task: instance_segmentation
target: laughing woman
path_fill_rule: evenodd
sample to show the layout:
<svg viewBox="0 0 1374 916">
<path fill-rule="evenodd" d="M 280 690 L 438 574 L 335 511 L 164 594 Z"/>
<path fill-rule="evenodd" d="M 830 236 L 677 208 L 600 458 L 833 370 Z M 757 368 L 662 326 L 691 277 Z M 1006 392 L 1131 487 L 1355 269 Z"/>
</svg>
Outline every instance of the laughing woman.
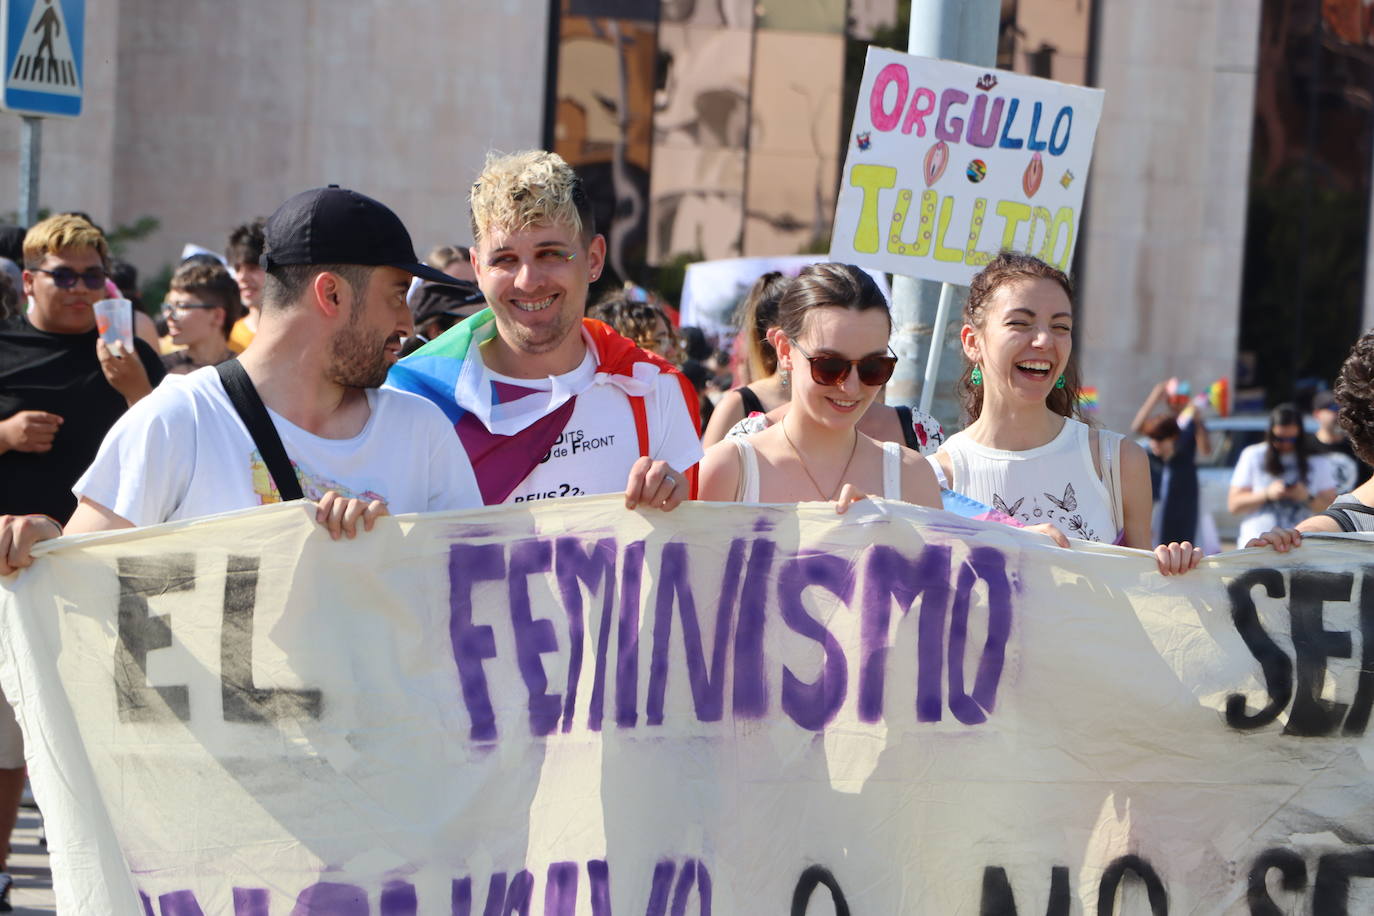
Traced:
<svg viewBox="0 0 1374 916">
<path fill-rule="evenodd" d="M 779 503 L 809 501 L 834 501 L 841 512 L 854 499 L 871 494 L 937 508 L 941 501 L 931 469 L 918 453 L 893 442 L 879 442 L 858 431 L 857 424 L 893 371 L 896 361 L 887 348 L 892 325 L 886 301 L 871 277 L 853 265 L 823 263 L 806 267 L 787 289 L 779 303 L 780 334 L 776 338 L 778 365 L 791 374 L 791 406 L 782 420 L 751 436 L 730 438 L 711 446 L 701 464 L 701 498 L 706 500 Z"/>
<path fill-rule="evenodd" d="M 1071 282 L 1063 272 L 1029 255 L 1002 252 L 973 279 L 965 309 L 961 337 L 966 363 L 959 391 L 970 424 L 948 439 L 932 459 L 943 485 L 1050 535 L 1063 547 L 1071 537 L 1150 550 L 1152 502 L 1148 460 L 1142 448 L 1116 433 L 1094 430 L 1077 418 L 1079 385 L 1072 338 L 1073 313 Z M 1202 552 L 1186 542 L 1163 545 L 1154 550 L 1160 572 L 1166 575 L 1182 573 L 1196 566 Z"/>
</svg>

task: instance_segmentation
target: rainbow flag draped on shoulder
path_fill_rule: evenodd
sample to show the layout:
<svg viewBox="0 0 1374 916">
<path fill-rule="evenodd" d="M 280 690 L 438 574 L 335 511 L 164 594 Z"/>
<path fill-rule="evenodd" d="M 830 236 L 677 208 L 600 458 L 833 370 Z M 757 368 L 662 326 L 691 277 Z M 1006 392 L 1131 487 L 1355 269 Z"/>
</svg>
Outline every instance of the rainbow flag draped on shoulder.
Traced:
<svg viewBox="0 0 1374 916">
<path fill-rule="evenodd" d="M 386 385 L 425 397 L 443 410 L 455 429 L 471 461 L 485 504 L 501 504 L 541 460 L 569 422 L 577 394 L 596 384 L 609 384 L 625 392 L 633 412 L 641 455 L 648 454 L 648 430 L 644 400 L 661 374 L 671 374 L 677 379 L 693 421 L 699 424 L 696 392 L 689 380 L 667 361 L 640 348 L 602 322 L 583 318 L 581 332 L 596 360 L 593 368 L 553 378 L 548 386 L 524 387 L 515 380 L 491 379 L 475 349 L 496 334 L 494 313 L 488 308 L 468 318 L 393 366 Z M 696 495 L 696 467 L 686 472 Z"/>
</svg>

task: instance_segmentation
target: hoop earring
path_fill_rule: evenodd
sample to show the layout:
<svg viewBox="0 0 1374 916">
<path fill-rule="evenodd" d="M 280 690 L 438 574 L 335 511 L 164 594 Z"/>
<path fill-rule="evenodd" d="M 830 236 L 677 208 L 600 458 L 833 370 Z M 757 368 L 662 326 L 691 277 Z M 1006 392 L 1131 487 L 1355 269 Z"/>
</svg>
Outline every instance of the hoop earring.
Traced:
<svg viewBox="0 0 1374 916">
<path fill-rule="evenodd" d="M 1066 384 L 1065 376 L 1062 373 L 1057 379 L 1054 387 L 1061 390 L 1065 388 Z"/>
<path fill-rule="evenodd" d="M 980 386 L 983 382 L 983 374 L 979 366 L 974 366 L 970 375 L 971 384 L 975 386 Z"/>
</svg>

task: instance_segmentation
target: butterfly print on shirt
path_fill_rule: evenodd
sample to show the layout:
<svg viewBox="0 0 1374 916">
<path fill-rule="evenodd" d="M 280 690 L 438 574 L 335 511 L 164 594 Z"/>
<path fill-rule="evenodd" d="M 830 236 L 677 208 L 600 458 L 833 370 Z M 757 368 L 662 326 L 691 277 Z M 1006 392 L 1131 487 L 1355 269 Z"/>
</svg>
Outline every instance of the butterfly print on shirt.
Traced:
<svg viewBox="0 0 1374 916">
<path fill-rule="evenodd" d="M 993 493 L 993 508 L 1006 516 L 1015 518 L 1021 506 L 1025 500 L 1025 496 L 1019 499 L 1009 507 L 1000 494 Z"/>
<path fill-rule="evenodd" d="M 1071 483 L 1067 483 L 1065 491 L 1062 500 L 1047 492 L 1043 493 L 1051 502 L 1064 512 L 1074 512 L 1078 507 L 1078 503 L 1075 492 Z"/>
<path fill-rule="evenodd" d="M 1069 536 L 1083 540 L 1100 541 L 1094 529 L 1087 525 L 1081 513 L 1077 512 L 1079 505 L 1072 483 L 1066 485 L 1062 499 L 1047 492 L 1041 491 L 1051 505 L 1044 509 L 1038 498 L 1032 498 L 1027 504 L 1027 497 L 1023 496 L 1010 503 L 1000 494 L 994 493 L 992 499 L 993 509 L 1005 515 L 1032 524 L 1047 522 L 1054 523 Z"/>
</svg>

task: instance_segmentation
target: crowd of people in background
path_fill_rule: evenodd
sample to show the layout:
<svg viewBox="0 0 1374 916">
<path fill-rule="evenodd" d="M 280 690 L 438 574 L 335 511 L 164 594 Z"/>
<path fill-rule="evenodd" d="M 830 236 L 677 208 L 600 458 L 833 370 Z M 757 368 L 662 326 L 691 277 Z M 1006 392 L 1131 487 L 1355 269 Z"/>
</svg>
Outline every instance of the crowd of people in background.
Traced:
<svg viewBox="0 0 1374 916">
<path fill-rule="evenodd" d="M 132 351 L 101 340 L 92 309 L 98 299 L 139 300 L 136 271 L 112 257 L 104 234 L 85 213 L 59 213 L 27 229 L 0 228 L 0 575 L 29 565 L 34 543 L 60 534 L 147 525 L 302 497 L 318 502 L 316 517 L 333 537 L 355 537 L 383 515 L 623 492 L 626 506 L 668 512 L 685 500 L 833 503 L 838 512 L 871 495 L 938 509 L 954 495 L 986 509 L 986 517 L 1044 533 L 1065 549 L 1080 539 L 1152 550 L 1163 574 L 1184 574 L 1219 545 L 1199 496 L 1198 463 L 1213 446 L 1196 401 L 1162 381 L 1144 400 L 1127 437 L 1101 428 L 1085 415 L 1073 342 L 1074 290 L 1066 274 L 1028 255 L 1001 253 L 974 279 L 963 314 L 962 429 L 954 433 L 922 411 L 884 401 L 897 358 L 888 347 L 892 324 L 885 295 L 868 273 L 851 265 L 818 262 L 795 277 L 764 273 L 742 299 L 736 341 L 712 341 L 700 328 L 680 327 L 670 303 L 634 286 L 589 303 L 589 290 L 605 268 L 606 248 L 577 175 L 556 154 L 534 151 L 490 158 L 470 195 L 473 246 L 441 245 L 420 262 L 404 225 L 383 203 L 337 186 L 307 191 L 229 231 L 223 255 L 196 253 L 176 267 L 161 307 L 137 323 Z M 1273 409 L 1264 440 L 1239 455 L 1229 493 L 1229 511 L 1243 516 L 1240 541 L 1290 550 L 1306 531 L 1374 529 L 1368 466 L 1374 458 L 1374 339 L 1359 341 L 1332 393 L 1313 402 L 1314 434 L 1292 404 Z M 22 740 L 7 703 L 0 702 L 0 839 L 9 835 L 23 782 Z"/>
</svg>

